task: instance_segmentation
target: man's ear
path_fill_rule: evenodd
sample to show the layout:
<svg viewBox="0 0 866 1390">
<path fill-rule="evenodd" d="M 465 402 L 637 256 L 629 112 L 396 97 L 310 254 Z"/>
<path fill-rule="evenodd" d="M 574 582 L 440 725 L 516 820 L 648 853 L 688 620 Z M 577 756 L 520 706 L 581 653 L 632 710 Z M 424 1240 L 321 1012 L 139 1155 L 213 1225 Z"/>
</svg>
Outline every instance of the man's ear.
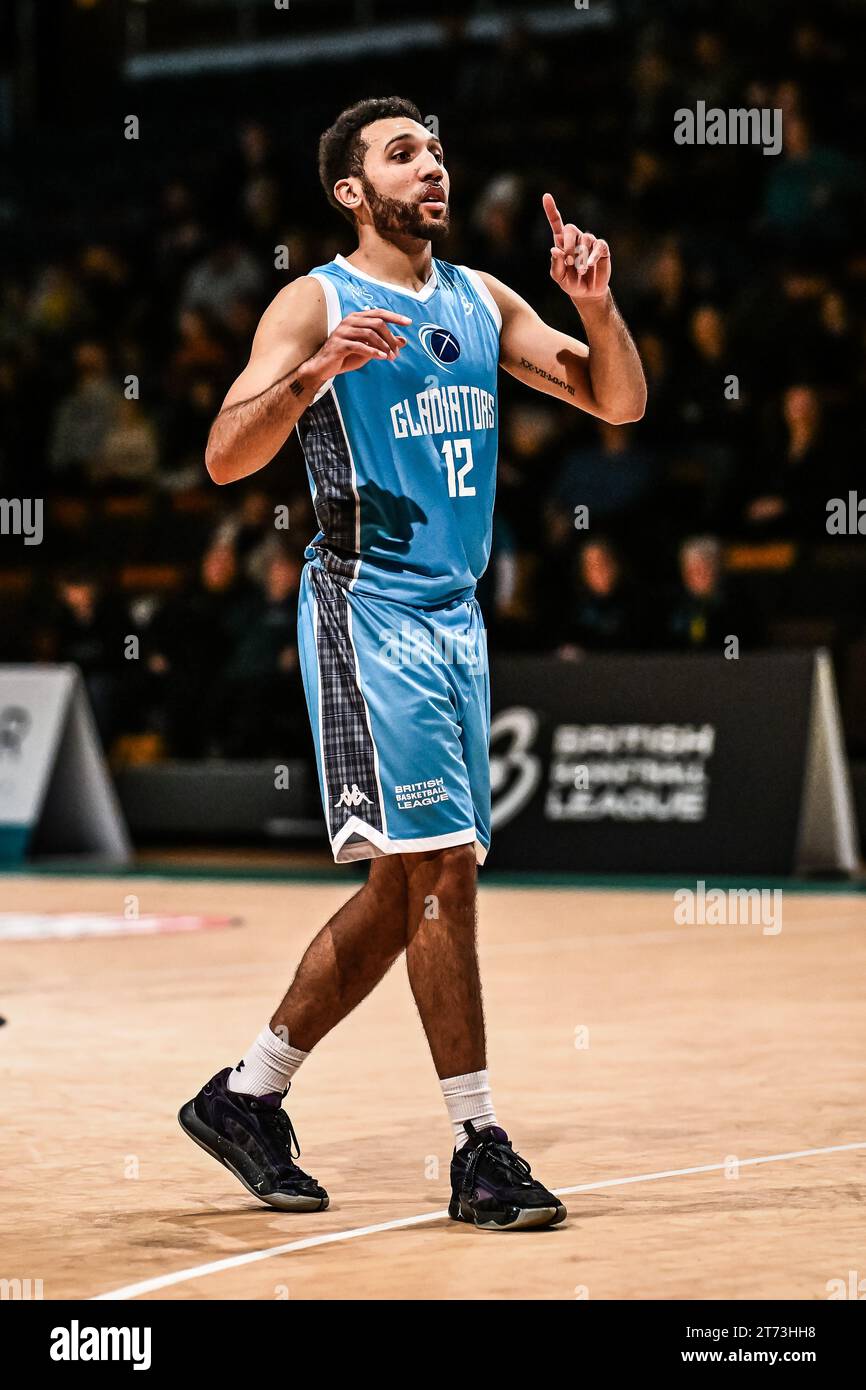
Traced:
<svg viewBox="0 0 866 1390">
<path fill-rule="evenodd" d="M 334 186 L 334 196 L 341 205 L 351 210 L 356 210 L 361 202 L 361 193 L 357 179 L 349 177 L 339 180 Z"/>
</svg>

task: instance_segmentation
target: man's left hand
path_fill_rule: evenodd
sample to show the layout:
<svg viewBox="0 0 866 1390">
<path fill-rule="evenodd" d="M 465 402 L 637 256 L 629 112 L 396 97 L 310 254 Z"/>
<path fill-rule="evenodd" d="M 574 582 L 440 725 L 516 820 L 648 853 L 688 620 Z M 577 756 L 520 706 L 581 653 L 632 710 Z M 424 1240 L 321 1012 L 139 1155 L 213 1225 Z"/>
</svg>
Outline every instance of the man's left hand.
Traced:
<svg viewBox="0 0 866 1390">
<path fill-rule="evenodd" d="M 551 252 L 550 276 L 576 304 L 603 299 L 608 294 L 611 271 L 610 251 L 607 242 L 581 230 L 573 224 L 564 224 L 552 194 L 544 193 L 543 206 L 552 230 L 554 242 Z"/>
</svg>

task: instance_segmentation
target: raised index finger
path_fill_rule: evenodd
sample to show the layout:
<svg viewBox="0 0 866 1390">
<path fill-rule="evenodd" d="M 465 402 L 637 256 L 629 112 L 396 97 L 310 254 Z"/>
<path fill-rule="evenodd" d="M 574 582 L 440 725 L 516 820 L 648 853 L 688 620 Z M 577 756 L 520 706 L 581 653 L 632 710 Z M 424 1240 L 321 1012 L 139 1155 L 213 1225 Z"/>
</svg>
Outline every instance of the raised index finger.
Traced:
<svg viewBox="0 0 866 1390">
<path fill-rule="evenodd" d="M 562 248 L 564 243 L 563 234 L 563 222 L 553 196 L 549 193 L 545 193 L 542 200 L 544 209 L 553 233 L 556 246 Z"/>
</svg>

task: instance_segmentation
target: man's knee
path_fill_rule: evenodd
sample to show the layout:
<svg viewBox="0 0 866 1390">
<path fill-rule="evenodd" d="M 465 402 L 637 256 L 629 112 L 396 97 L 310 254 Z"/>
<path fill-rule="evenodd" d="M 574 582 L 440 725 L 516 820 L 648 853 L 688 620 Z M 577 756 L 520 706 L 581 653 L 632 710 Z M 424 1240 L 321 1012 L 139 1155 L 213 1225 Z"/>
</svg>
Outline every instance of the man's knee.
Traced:
<svg viewBox="0 0 866 1390">
<path fill-rule="evenodd" d="M 406 877 L 401 854 L 386 854 L 372 858 L 369 862 L 368 881 L 383 886 L 387 886 L 405 890 Z"/>
<path fill-rule="evenodd" d="M 407 879 L 416 882 L 421 881 L 432 886 L 437 885 L 444 890 L 468 891 L 474 886 L 477 868 L 475 852 L 473 843 L 446 847 L 401 855 L 404 862 Z"/>
</svg>

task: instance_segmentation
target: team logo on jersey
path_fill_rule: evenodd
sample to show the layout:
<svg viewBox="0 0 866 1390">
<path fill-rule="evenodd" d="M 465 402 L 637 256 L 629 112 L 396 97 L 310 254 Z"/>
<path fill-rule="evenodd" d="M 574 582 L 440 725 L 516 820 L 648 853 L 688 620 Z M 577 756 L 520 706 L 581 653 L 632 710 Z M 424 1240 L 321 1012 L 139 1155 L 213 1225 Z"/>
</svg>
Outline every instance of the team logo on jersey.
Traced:
<svg viewBox="0 0 866 1390">
<path fill-rule="evenodd" d="M 350 792 L 348 785 L 344 783 L 341 794 L 337 802 L 334 803 L 335 807 L 344 806 L 358 806 L 365 802 L 369 805 L 372 805 L 370 798 L 357 787 L 357 784 L 353 784 Z"/>
<path fill-rule="evenodd" d="M 452 332 L 438 325 L 430 323 L 420 325 L 419 338 L 423 350 L 434 362 L 447 368 L 449 364 L 456 362 L 460 355 L 460 345 Z"/>
</svg>

